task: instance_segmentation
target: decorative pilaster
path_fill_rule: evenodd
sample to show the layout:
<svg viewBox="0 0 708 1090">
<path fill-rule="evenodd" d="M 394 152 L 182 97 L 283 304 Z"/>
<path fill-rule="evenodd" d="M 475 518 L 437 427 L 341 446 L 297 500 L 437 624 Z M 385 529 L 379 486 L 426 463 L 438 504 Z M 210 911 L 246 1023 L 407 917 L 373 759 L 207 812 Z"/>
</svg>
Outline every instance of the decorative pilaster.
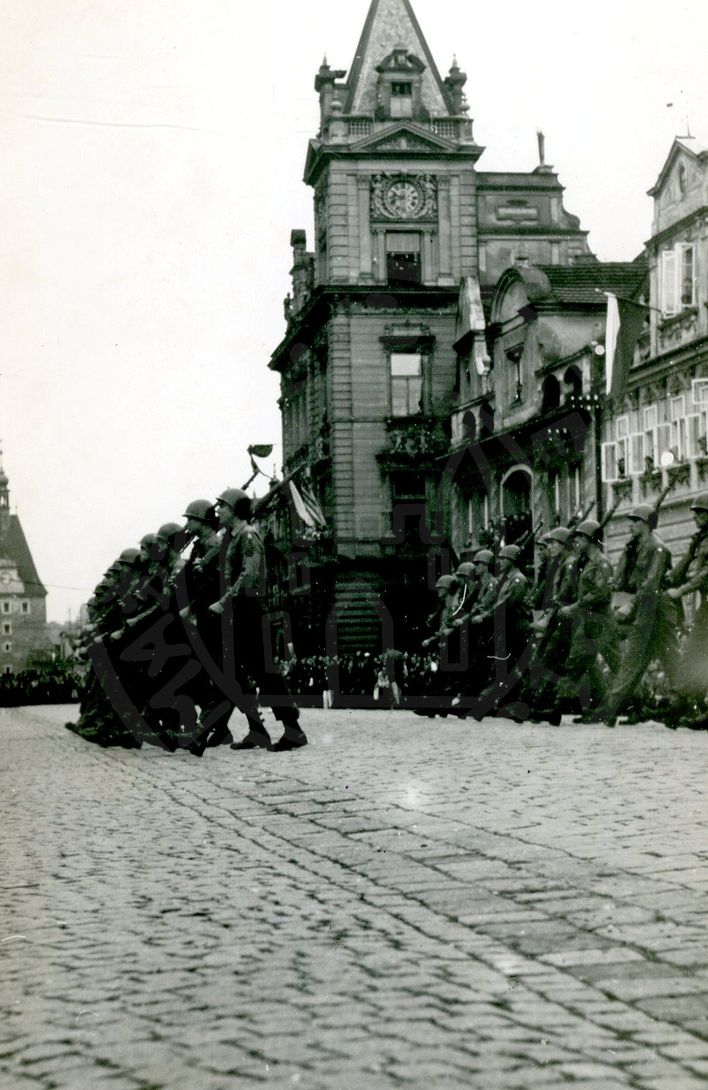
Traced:
<svg viewBox="0 0 708 1090">
<path fill-rule="evenodd" d="M 360 260 L 359 281 L 370 282 L 374 279 L 372 271 L 372 243 L 370 219 L 370 179 L 368 175 L 361 175 L 357 177 L 358 191 L 358 207 L 360 251 Z"/>
<path fill-rule="evenodd" d="M 451 286 L 455 284 L 452 274 L 452 247 L 451 222 L 450 180 L 446 178 L 438 178 L 438 224 L 439 246 L 439 272 L 438 281 L 440 285 Z"/>
</svg>

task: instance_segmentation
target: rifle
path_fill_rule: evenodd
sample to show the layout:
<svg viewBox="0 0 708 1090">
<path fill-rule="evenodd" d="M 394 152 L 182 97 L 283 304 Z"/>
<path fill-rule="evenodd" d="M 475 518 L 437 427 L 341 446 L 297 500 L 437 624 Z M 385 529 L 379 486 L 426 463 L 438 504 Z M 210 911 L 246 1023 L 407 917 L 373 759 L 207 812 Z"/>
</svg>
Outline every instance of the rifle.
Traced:
<svg viewBox="0 0 708 1090">
<path fill-rule="evenodd" d="M 597 501 L 593 500 L 589 507 L 583 512 L 582 502 L 568 524 L 568 529 L 573 530 L 580 524 L 588 519 L 596 506 Z"/>
<path fill-rule="evenodd" d="M 537 525 L 527 532 L 527 533 L 521 540 L 516 543 L 517 547 L 523 551 L 537 536 L 545 524 L 542 518 Z"/>
<path fill-rule="evenodd" d="M 622 502 L 623 497 L 619 496 L 611 508 L 604 517 L 600 525 L 598 536 L 599 537 L 609 524 L 619 509 Z"/>
</svg>

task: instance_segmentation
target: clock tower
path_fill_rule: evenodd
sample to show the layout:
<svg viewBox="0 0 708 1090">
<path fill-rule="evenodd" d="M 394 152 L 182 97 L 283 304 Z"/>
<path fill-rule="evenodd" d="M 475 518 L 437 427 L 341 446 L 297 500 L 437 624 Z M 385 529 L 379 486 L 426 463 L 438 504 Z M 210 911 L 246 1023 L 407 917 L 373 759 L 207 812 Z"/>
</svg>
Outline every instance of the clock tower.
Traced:
<svg viewBox="0 0 708 1090">
<path fill-rule="evenodd" d="M 565 215 L 558 178 L 544 162 L 529 175 L 480 174 L 475 167 L 483 149 L 476 143 L 464 89 L 467 78 L 455 59 L 443 79 L 408 0 L 373 0 L 348 74 L 323 61 L 314 81 L 320 104 L 319 130 L 308 146 L 304 178 L 314 196 L 314 239 L 309 248 L 305 230 L 292 231 L 292 290 L 285 302 L 287 333 L 269 363 L 280 374 L 285 484 L 261 509 L 285 558 L 277 583 L 290 589 L 281 601 L 297 645 L 336 653 L 412 647 L 445 553 L 437 495 L 449 445 L 451 410 L 457 396 L 457 322 L 461 283 L 471 311 L 478 315 L 478 356 L 485 357 L 483 295 L 487 297 L 500 274 L 523 250 L 524 260 L 562 261 L 587 247 L 576 219 Z M 308 505 L 292 501 L 292 487 L 319 503 L 328 527 L 308 514 Z"/>
<path fill-rule="evenodd" d="M 326 627 L 337 651 L 373 650 L 388 642 L 402 643 L 396 628 L 414 621 L 429 552 L 436 460 L 445 447 L 445 425 L 455 374 L 455 328 L 460 279 L 477 275 L 475 164 L 483 150 L 476 144 L 463 89 L 467 78 L 455 62 L 443 80 L 408 0 L 373 0 L 348 77 L 323 61 L 314 81 L 320 100 L 320 129 L 308 148 L 304 179 L 314 193 L 314 250 L 308 252 L 305 231 L 293 231 L 293 291 L 286 303 L 287 335 L 274 354 L 270 366 L 281 374 L 285 477 L 316 492 L 331 531 L 330 564 L 315 568 L 317 577 L 330 579 L 311 596 L 326 603 L 325 616 L 309 617 L 305 626 Z"/>
</svg>

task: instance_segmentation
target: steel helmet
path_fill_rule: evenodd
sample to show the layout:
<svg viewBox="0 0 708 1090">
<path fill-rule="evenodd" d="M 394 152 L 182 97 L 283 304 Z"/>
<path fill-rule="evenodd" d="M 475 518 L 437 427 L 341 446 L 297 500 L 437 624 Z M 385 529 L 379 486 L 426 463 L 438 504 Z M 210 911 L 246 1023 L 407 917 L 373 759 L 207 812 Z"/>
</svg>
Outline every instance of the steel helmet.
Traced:
<svg viewBox="0 0 708 1090">
<path fill-rule="evenodd" d="M 208 500 L 201 499 L 190 502 L 183 516 L 187 519 L 192 519 L 206 523 L 210 522 L 214 512 L 214 504 Z"/>
<path fill-rule="evenodd" d="M 141 549 L 146 550 L 151 548 L 159 543 L 158 535 L 154 534 L 147 534 L 141 539 L 140 544 Z"/>
<path fill-rule="evenodd" d="M 500 559 L 507 559 L 514 562 L 518 560 L 521 554 L 521 550 L 518 546 L 510 545 L 502 549 L 499 554 Z"/>
<path fill-rule="evenodd" d="M 441 589 L 450 590 L 456 583 L 455 577 L 447 575 L 439 578 L 436 584 L 436 589 Z"/>
<path fill-rule="evenodd" d="M 643 504 L 636 507 L 633 511 L 628 514 L 628 518 L 635 521 L 640 521 L 648 524 L 655 513 L 653 507 L 647 504 Z"/>
<path fill-rule="evenodd" d="M 704 511 L 708 512 L 708 492 L 704 492 L 695 499 L 691 507 L 691 511 Z"/>
<path fill-rule="evenodd" d="M 579 525 L 575 530 L 575 535 L 583 535 L 593 541 L 596 541 L 601 528 L 600 524 L 594 520 L 586 520 Z"/>
<path fill-rule="evenodd" d="M 217 505 L 222 505 L 228 507 L 232 512 L 236 512 L 240 508 L 247 509 L 250 513 L 251 502 L 246 492 L 240 489 L 229 488 L 220 495 L 217 500 Z"/>
<path fill-rule="evenodd" d="M 481 550 L 474 556 L 474 562 L 491 566 L 494 561 L 494 554 L 489 550 Z"/>
<path fill-rule="evenodd" d="M 566 546 L 572 535 L 572 533 L 568 528 L 558 527 L 548 532 L 544 537 L 549 541 L 554 541 Z"/>
<path fill-rule="evenodd" d="M 157 536 L 160 541 L 167 542 L 172 544 L 178 536 L 183 534 L 183 527 L 175 523 L 165 523 L 158 531 Z"/>
<path fill-rule="evenodd" d="M 128 566 L 134 565 L 141 557 L 140 550 L 133 548 L 129 548 L 122 552 L 117 563 Z"/>
<path fill-rule="evenodd" d="M 464 562 L 457 568 L 456 576 L 464 578 L 470 577 L 476 574 L 475 571 L 474 564 L 470 562 Z"/>
</svg>

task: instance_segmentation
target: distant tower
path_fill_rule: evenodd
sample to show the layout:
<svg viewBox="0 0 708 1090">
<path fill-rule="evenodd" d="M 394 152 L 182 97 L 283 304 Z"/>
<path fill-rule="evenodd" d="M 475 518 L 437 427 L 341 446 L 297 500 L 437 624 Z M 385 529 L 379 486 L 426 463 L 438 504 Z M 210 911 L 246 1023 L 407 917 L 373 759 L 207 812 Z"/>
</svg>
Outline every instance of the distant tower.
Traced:
<svg viewBox="0 0 708 1090">
<path fill-rule="evenodd" d="M 40 580 L 18 516 L 10 513 L 9 479 L 2 466 L 2 454 L 0 450 L 0 673 L 12 673 L 22 669 L 36 659 L 48 655 L 49 645 L 46 624 L 46 602 L 47 592 Z"/>
</svg>

